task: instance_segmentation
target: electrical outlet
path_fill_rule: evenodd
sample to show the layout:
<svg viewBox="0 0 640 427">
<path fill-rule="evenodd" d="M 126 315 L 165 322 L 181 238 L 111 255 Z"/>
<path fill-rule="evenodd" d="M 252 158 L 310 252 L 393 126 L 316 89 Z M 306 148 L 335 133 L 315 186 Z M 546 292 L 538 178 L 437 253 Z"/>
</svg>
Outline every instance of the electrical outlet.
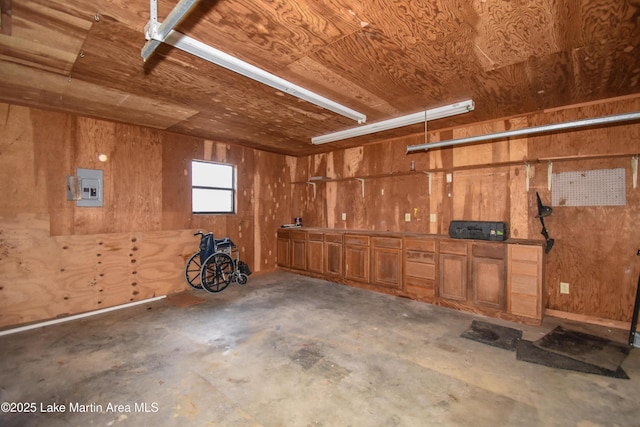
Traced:
<svg viewBox="0 0 640 427">
<path fill-rule="evenodd" d="M 346 221 L 346 214 L 347 213 L 343 212 L 341 217 L 343 221 Z"/>
<path fill-rule="evenodd" d="M 569 294 L 569 283 L 567 282 L 560 282 L 560 293 L 563 294 Z"/>
<path fill-rule="evenodd" d="M 409 213 L 405 213 L 405 220 L 406 222 L 410 222 L 411 220 L 411 214 Z"/>
<path fill-rule="evenodd" d="M 436 217 L 437 218 L 435 213 L 431 213 L 433 214 L 430 214 L 430 221 L 431 223 L 435 223 L 437 221 Z"/>
<path fill-rule="evenodd" d="M 452 183 L 452 173 L 447 173 L 446 176 L 446 183 Z"/>
</svg>

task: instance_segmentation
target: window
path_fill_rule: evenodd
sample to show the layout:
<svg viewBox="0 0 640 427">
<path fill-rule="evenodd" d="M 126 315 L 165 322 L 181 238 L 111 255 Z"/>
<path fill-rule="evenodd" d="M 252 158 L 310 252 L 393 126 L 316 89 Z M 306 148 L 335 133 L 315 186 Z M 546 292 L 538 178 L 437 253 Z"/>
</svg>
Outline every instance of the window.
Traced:
<svg viewBox="0 0 640 427">
<path fill-rule="evenodd" d="M 202 214 L 216 214 L 235 213 L 235 192 L 236 188 L 235 177 L 235 166 L 228 164 L 192 160 L 192 212 Z"/>
</svg>

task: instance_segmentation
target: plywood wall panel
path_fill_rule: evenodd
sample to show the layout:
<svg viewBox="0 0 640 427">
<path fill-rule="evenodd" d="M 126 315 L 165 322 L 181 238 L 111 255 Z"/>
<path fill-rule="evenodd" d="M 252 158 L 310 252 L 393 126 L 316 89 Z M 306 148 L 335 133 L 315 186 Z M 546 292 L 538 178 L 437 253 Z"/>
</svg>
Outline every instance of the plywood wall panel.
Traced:
<svg viewBox="0 0 640 427">
<path fill-rule="evenodd" d="M 111 123 L 91 119 L 79 118 L 77 136 L 75 144 L 75 163 L 81 167 L 91 169 L 99 169 L 104 171 L 104 208 L 75 208 L 75 234 L 91 234 L 132 230 L 148 231 L 160 229 L 162 222 L 162 152 L 161 139 L 157 131 L 127 125 Z M 101 152 L 108 156 L 108 162 L 100 162 L 97 157 Z"/>
<path fill-rule="evenodd" d="M 535 214 L 529 205 L 529 200 L 527 196 L 526 183 L 526 166 L 510 166 L 508 174 L 508 189 L 509 193 L 506 202 L 509 206 L 505 206 L 510 217 L 504 220 L 509 224 L 509 235 L 511 238 L 524 239 L 534 238 L 529 229 L 529 224 L 535 220 L 531 220 Z M 529 173 L 532 174 L 533 167 L 529 166 Z"/>
<path fill-rule="evenodd" d="M 129 265 L 131 283 L 126 283 L 124 287 L 129 290 L 132 298 L 136 300 L 178 292 L 186 288 L 186 283 L 183 275 L 184 267 L 189 258 L 197 249 L 199 242 L 193 235 L 192 230 L 174 230 L 168 231 L 137 233 L 130 238 L 128 247 L 123 247 L 127 260 L 121 264 Z"/>
<path fill-rule="evenodd" d="M 10 217 L 0 217 L 2 226 L 0 274 L 0 327 L 79 313 L 185 290 L 187 285 L 182 276 L 184 265 L 195 245 L 190 230 L 138 233 L 114 233 L 91 235 L 49 236 L 47 215 L 20 214 Z"/>
<path fill-rule="evenodd" d="M 509 221 L 509 205 L 508 200 L 509 196 L 508 169 L 503 168 L 481 169 L 459 171 L 452 174 L 453 184 L 453 207 L 452 220 L 505 221 Z"/>
<path fill-rule="evenodd" d="M 34 109 L 0 104 L 0 189 L 0 244 L 0 327 L 93 310 L 183 290 L 187 287 L 182 276 L 185 261 L 197 249 L 199 241 L 192 233 L 199 229 L 215 232 L 218 237 L 230 236 L 240 249 L 242 260 L 248 263 L 252 271 L 276 269 L 275 231 L 281 224 L 292 221 L 290 176 L 297 172 L 290 167 L 292 158 L 227 144 L 176 135 L 156 130 Z M 228 162 L 238 166 L 237 214 L 233 215 L 191 215 L 190 163 L 193 158 Z M 103 208 L 81 208 L 66 199 L 66 176 L 74 174 L 77 167 L 104 170 L 105 199 Z M 97 159 L 102 152 L 109 160 L 103 163 Z M 324 208 L 317 208 L 321 219 Z"/>
<path fill-rule="evenodd" d="M 607 161 L 573 162 L 554 165 L 556 172 L 587 170 L 621 167 L 627 169 L 627 203 L 625 207 L 577 207 L 561 206 L 553 207 L 553 214 L 544 220 L 549 233 L 555 240 L 555 245 L 548 258 L 546 295 L 549 308 L 569 312 L 588 312 L 597 317 L 626 321 L 630 319 L 638 276 L 640 272 L 640 261 L 636 254 L 640 240 L 640 230 L 637 226 L 637 220 L 640 216 L 640 191 L 631 187 L 630 159 L 616 159 Z M 570 282 L 570 295 L 559 294 L 559 281 Z"/>
<path fill-rule="evenodd" d="M 167 230 L 190 228 L 192 219 L 191 206 L 191 192 L 184 189 L 191 187 L 191 160 L 204 158 L 204 147 L 201 139 L 180 136 L 166 132 L 163 136 L 162 151 L 162 229 Z"/>
<path fill-rule="evenodd" d="M 3 213 L 15 211 L 47 213 L 45 188 L 40 183 L 39 172 L 35 167 L 35 149 L 33 135 L 33 126 L 29 109 L 20 107 L 3 104 L 1 112 L 3 120 L 0 120 L 0 149 L 2 154 L 0 158 L 0 179 L 2 183 L 3 198 L 0 206 Z"/>
<path fill-rule="evenodd" d="M 47 208 L 50 220 L 50 234 L 55 235 L 72 234 L 74 225 L 73 218 L 75 202 L 66 200 L 66 182 L 67 176 L 75 174 L 74 161 L 74 150 L 73 143 L 76 139 L 76 127 L 74 118 L 70 114 L 46 112 L 38 110 L 30 110 L 33 130 L 34 152 L 34 163 L 36 170 L 40 171 L 39 185 L 43 187 L 47 196 Z"/>
</svg>

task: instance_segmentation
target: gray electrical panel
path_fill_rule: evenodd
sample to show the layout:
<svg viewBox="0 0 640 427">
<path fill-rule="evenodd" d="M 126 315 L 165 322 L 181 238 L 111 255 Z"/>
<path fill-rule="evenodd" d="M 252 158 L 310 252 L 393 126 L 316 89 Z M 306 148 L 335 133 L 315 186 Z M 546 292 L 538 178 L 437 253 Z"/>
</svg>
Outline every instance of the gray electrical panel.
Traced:
<svg viewBox="0 0 640 427">
<path fill-rule="evenodd" d="M 76 173 L 76 177 L 70 177 L 67 188 L 68 192 L 68 198 L 71 200 L 76 200 L 76 206 L 85 207 L 103 207 L 103 171 L 90 169 L 77 168 Z"/>
</svg>

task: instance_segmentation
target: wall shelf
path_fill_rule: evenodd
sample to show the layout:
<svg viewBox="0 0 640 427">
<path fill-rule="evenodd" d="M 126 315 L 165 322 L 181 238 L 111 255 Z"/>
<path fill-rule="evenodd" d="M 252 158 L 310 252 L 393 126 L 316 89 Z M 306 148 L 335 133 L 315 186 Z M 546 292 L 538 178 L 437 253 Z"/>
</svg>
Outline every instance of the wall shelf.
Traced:
<svg viewBox="0 0 640 427">
<path fill-rule="evenodd" d="M 549 157 L 534 159 L 525 159 L 514 161 L 492 163 L 488 163 L 451 167 L 435 168 L 426 170 L 404 171 L 391 172 L 384 174 L 380 174 L 333 178 L 329 177 L 323 177 L 320 180 L 314 177 L 313 183 L 342 182 L 357 180 L 361 182 L 360 180 L 379 179 L 385 179 L 398 177 L 419 176 L 423 174 L 444 173 L 466 170 L 507 167 L 520 165 L 524 166 L 536 164 L 548 164 L 554 162 L 608 159 L 629 157 L 630 159 L 637 158 L 638 154 L 630 153 L 615 153 L 617 154 L 597 155 L 584 155 L 553 157 Z M 308 184 L 309 180 L 303 181 L 294 181 L 290 184 Z"/>
</svg>

